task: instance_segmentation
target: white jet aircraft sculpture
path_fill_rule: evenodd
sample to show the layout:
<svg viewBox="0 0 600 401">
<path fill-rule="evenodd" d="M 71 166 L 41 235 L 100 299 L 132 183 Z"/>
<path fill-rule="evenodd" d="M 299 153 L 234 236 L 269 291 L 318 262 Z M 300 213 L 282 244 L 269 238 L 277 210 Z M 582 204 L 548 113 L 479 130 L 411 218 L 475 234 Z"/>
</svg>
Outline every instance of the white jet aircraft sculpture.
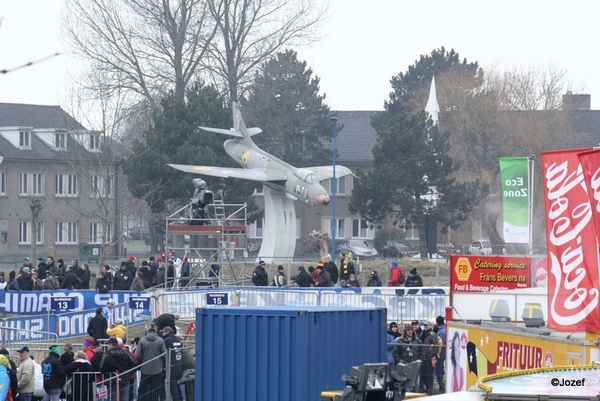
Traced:
<svg viewBox="0 0 600 401">
<path fill-rule="evenodd" d="M 236 178 L 262 182 L 265 202 L 265 228 L 258 258 L 270 263 L 285 262 L 290 261 L 294 254 L 296 242 L 296 217 L 293 201 L 299 200 L 318 205 L 329 205 L 331 197 L 319 181 L 333 178 L 333 166 L 321 166 L 306 168 L 297 168 L 270 154 L 256 146 L 250 137 L 263 131 L 259 128 L 246 128 L 240 111 L 236 103 L 232 103 L 234 128 L 228 129 L 200 127 L 201 129 L 235 137 L 224 142 L 224 148 L 227 154 L 244 168 L 235 168 L 168 164 L 174 168 L 185 172 L 224 178 Z M 343 166 L 335 165 L 336 178 L 352 174 L 351 170 Z"/>
</svg>

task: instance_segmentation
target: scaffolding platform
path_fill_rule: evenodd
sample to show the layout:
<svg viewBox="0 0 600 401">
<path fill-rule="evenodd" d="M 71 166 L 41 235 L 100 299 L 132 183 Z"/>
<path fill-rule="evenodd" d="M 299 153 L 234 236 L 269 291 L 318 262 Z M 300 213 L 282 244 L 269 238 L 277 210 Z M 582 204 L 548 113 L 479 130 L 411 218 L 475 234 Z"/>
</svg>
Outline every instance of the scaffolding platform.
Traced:
<svg viewBox="0 0 600 401">
<path fill-rule="evenodd" d="M 229 234 L 246 234 L 246 225 L 196 225 L 198 226 L 190 225 L 170 225 L 168 228 L 169 234 L 178 235 L 206 235 Z"/>
</svg>

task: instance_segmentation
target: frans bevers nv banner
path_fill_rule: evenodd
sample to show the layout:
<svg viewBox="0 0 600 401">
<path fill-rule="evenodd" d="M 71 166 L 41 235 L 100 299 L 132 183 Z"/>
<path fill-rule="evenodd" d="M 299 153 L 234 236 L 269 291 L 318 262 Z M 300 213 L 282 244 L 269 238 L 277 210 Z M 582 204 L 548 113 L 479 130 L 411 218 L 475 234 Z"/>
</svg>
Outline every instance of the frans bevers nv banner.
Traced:
<svg viewBox="0 0 600 401">
<path fill-rule="evenodd" d="M 503 211 L 503 233 L 504 241 L 508 243 L 529 243 L 529 204 L 529 161 L 527 157 L 499 158 L 502 187 Z"/>
</svg>

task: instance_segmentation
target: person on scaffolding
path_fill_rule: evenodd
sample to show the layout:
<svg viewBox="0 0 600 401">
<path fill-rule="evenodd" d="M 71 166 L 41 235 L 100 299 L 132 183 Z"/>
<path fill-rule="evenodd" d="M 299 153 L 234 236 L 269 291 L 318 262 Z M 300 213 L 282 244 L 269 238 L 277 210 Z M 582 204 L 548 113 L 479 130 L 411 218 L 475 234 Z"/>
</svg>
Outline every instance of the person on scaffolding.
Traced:
<svg viewBox="0 0 600 401">
<path fill-rule="evenodd" d="M 209 216 L 205 206 L 213 202 L 213 192 L 209 190 L 205 181 L 200 178 L 194 178 L 192 181 L 195 187 L 194 195 L 191 199 L 192 217 L 191 225 L 210 225 Z"/>
</svg>

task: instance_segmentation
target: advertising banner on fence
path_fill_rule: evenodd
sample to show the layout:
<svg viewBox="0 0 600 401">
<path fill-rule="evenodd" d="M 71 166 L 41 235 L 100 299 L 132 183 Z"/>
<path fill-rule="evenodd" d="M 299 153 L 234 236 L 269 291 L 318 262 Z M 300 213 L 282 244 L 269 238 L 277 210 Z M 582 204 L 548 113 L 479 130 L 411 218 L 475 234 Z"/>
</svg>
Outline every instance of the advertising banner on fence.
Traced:
<svg viewBox="0 0 600 401">
<path fill-rule="evenodd" d="M 497 256 L 484 256 L 452 255 L 450 261 L 450 288 L 451 292 L 484 292 L 506 290 L 520 288 L 527 288 L 531 286 L 531 258 L 527 257 Z"/>
<path fill-rule="evenodd" d="M 598 288 L 599 280 L 598 245 L 592 217 L 592 208 L 585 183 L 584 174 L 578 154 L 592 149 L 574 149 L 541 153 L 542 171 L 546 217 L 546 231 L 549 272 L 548 285 L 548 327 L 562 331 L 600 331 L 600 310 L 599 306 L 600 292 Z"/>
<path fill-rule="evenodd" d="M 503 211 L 503 233 L 504 241 L 508 243 L 529 243 L 529 159 L 526 157 L 499 158 L 502 189 Z"/>
<path fill-rule="evenodd" d="M 446 382 L 450 392 L 465 390 L 475 385 L 478 379 L 492 374 L 506 372 L 545 367 L 572 365 L 591 363 L 589 359 L 592 354 L 593 345 L 586 346 L 579 342 L 575 343 L 548 337 L 547 339 L 537 335 L 527 335 L 515 333 L 490 327 L 474 327 L 466 325 L 449 323 L 447 330 L 447 373 Z"/>
</svg>

